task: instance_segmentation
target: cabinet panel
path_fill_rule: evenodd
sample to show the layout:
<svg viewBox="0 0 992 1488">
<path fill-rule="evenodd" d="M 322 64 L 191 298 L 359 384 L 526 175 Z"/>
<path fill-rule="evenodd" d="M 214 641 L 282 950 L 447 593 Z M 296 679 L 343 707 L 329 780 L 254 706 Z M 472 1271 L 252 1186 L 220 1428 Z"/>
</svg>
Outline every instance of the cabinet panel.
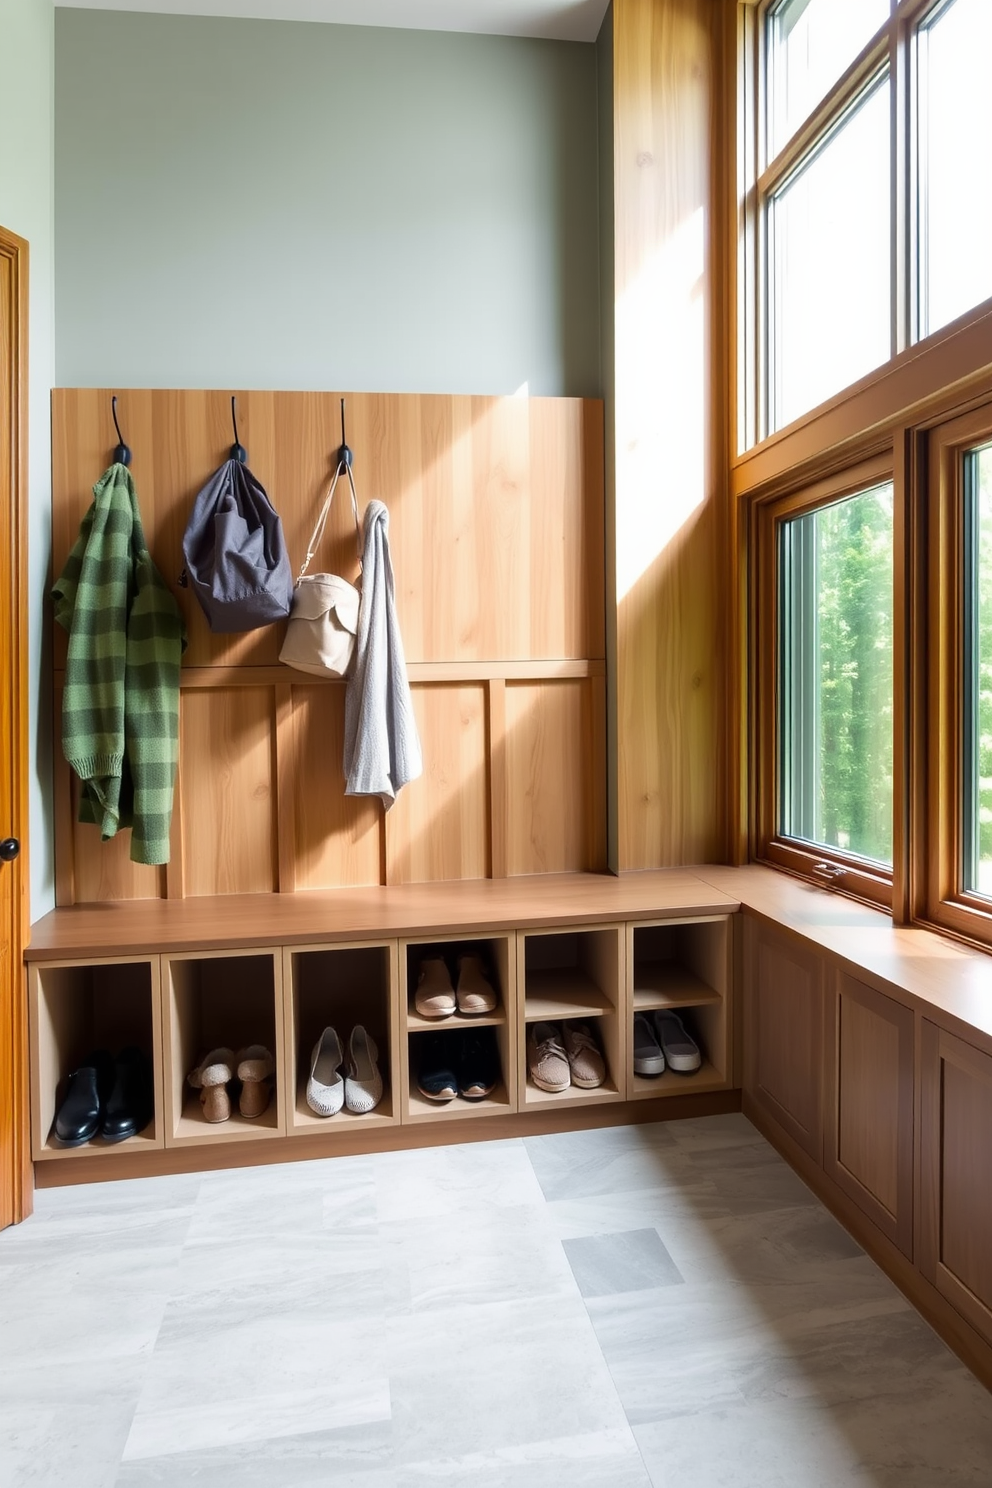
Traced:
<svg viewBox="0 0 992 1488">
<path fill-rule="evenodd" d="M 822 1119 L 821 1106 L 823 1032 L 822 967 L 818 956 L 748 916 L 745 922 L 745 1092 L 817 1162 L 822 1162 Z"/>
<path fill-rule="evenodd" d="M 992 1058 L 925 1020 L 922 1044 L 922 1182 L 921 1269 L 925 1275 L 974 1327 L 992 1341 L 992 1179 Z"/>
<path fill-rule="evenodd" d="M 827 1087 L 824 1162 L 827 1173 L 905 1254 L 912 1256 L 913 1206 L 914 1019 L 913 1011 L 843 972 L 838 971 L 832 993 L 826 1068 Z"/>
</svg>

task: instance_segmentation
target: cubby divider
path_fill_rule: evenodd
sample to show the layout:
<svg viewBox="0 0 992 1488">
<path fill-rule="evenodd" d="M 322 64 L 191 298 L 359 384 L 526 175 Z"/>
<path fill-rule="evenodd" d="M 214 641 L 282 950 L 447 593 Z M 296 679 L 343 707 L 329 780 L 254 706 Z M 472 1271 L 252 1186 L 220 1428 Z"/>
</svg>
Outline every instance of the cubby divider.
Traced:
<svg viewBox="0 0 992 1488">
<path fill-rule="evenodd" d="M 254 1141 L 286 1134 L 286 1068 L 282 998 L 282 963 L 279 949 L 262 949 L 174 954 L 162 956 L 164 1016 L 166 1147 L 177 1147 L 226 1142 Z M 268 1108 L 256 1119 L 241 1117 L 236 1098 L 232 1098 L 230 1119 L 215 1124 L 204 1119 L 198 1093 L 188 1084 L 188 1075 L 209 1050 L 225 1046 L 235 1053 L 252 1043 L 266 1046 L 275 1060 L 274 1090 Z"/>
<path fill-rule="evenodd" d="M 625 1045 L 622 1028 L 627 1016 L 623 966 L 626 946 L 621 923 L 590 927 L 520 932 L 517 939 L 517 974 L 523 1011 L 518 1038 L 518 1066 L 522 1109 L 542 1109 L 622 1100 L 625 1086 Z M 529 1075 L 527 1046 L 530 1027 L 538 1023 L 562 1024 L 566 1020 L 586 1023 L 599 1039 L 606 1066 L 606 1079 L 601 1087 L 586 1090 L 573 1084 L 562 1092 L 553 1093 L 538 1089 Z"/>
<path fill-rule="evenodd" d="M 164 1147 L 161 1015 L 158 956 L 31 964 L 28 976 L 31 1065 L 32 1153 L 34 1160 L 78 1159 L 155 1150 Z M 105 1048 L 114 1056 L 130 1045 L 136 1045 L 148 1057 L 153 1072 L 154 1116 L 144 1131 L 119 1143 L 109 1144 L 99 1137 L 72 1149 L 59 1146 L 51 1133 L 57 1109 L 66 1092 L 68 1076 L 96 1049 Z"/>
<path fill-rule="evenodd" d="M 326 945 L 316 944 L 288 947 L 284 951 L 284 995 L 288 1065 L 288 1128 L 290 1136 L 326 1132 L 337 1136 L 356 1129 L 396 1125 L 399 1120 L 399 1045 L 401 1041 L 398 986 L 398 957 L 396 941 Z M 369 1114 L 356 1114 L 345 1109 L 329 1118 L 312 1111 L 306 1100 L 312 1051 L 326 1026 L 335 1027 L 346 1063 L 351 1032 L 359 1024 L 366 1028 L 377 1048 L 379 1066 L 385 1089 L 379 1105 Z"/>
<path fill-rule="evenodd" d="M 627 1099 L 657 1098 L 726 1089 L 731 1087 L 731 1049 L 730 1006 L 732 935 L 730 918 L 725 915 L 627 925 L 628 1003 L 630 1010 L 626 1028 Z M 665 1008 L 677 1012 L 699 1046 L 703 1061 L 699 1070 L 689 1074 L 666 1069 L 662 1076 L 639 1076 L 633 1069 L 633 1020 L 636 1013 L 648 1014 Z"/>
</svg>

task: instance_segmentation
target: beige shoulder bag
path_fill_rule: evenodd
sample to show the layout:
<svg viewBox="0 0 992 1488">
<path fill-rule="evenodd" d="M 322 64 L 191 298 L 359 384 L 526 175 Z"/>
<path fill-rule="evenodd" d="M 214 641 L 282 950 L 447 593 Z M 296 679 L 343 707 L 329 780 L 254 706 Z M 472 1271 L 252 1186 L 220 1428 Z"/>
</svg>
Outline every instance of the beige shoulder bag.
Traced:
<svg viewBox="0 0 992 1488">
<path fill-rule="evenodd" d="M 353 661 L 360 605 L 360 591 L 345 579 L 333 574 L 306 575 L 322 539 L 341 472 L 346 472 L 350 488 L 357 538 L 360 546 L 360 526 L 357 495 L 350 467 L 343 459 L 339 464 L 310 541 L 306 557 L 296 582 L 286 635 L 280 654 L 281 662 L 310 674 L 337 677 L 347 677 Z"/>
</svg>

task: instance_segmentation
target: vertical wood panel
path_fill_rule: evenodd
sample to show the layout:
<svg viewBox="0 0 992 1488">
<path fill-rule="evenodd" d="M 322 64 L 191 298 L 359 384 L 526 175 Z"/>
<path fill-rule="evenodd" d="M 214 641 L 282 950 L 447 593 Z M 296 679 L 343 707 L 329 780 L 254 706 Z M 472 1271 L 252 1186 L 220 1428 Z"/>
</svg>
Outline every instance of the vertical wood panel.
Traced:
<svg viewBox="0 0 992 1488">
<path fill-rule="evenodd" d="M 572 871 L 600 871 L 605 865 L 605 775 L 602 767 L 604 720 L 598 679 L 577 682 L 509 683 L 506 688 L 506 729 L 505 744 L 507 811 L 507 871 L 509 875 Z"/>
<path fill-rule="evenodd" d="M 921 1169 L 922 1176 L 921 1269 L 924 1275 L 988 1341 L 992 1341 L 992 1254 L 988 1245 L 992 1227 L 992 1058 L 924 1020 L 922 1071 L 923 1095 Z"/>
<path fill-rule="evenodd" d="M 821 1107 L 823 1030 L 822 968 L 819 956 L 749 916 L 745 920 L 745 1091 L 818 1163 L 822 1162 L 822 1116 Z"/>
<path fill-rule="evenodd" d="M 911 1258 L 913 1252 L 915 1020 L 912 1009 L 838 970 L 831 998 L 832 1011 L 825 1046 L 826 1077 L 824 1163 L 827 1173 L 889 1238 Z"/>
<path fill-rule="evenodd" d="M 485 692 L 482 685 L 415 686 L 412 694 L 424 755 L 424 775 L 406 787 L 386 816 L 387 882 L 397 883 L 486 877 L 489 866 L 489 794 Z"/>
<path fill-rule="evenodd" d="M 188 895 L 265 892 L 275 891 L 277 866 L 274 824 L 274 701 L 272 688 L 239 688 L 224 690 L 205 689 L 187 692 L 182 698 L 181 731 L 186 891 Z M 201 767 L 209 759 L 210 769 Z"/>
<path fill-rule="evenodd" d="M 60 809 L 59 838 L 72 844 L 61 878 L 65 897 L 108 898 L 301 888 L 503 873 L 507 867 L 506 761 L 491 761 L 485 704 L 490 683 L 488 727 L 500 749 L 499 668 L 519 662 L 599 661 L 604 653 L 603 417 L 601 403 L 580 400 L 348 394 L 347 417 L 360 499 L 387 502 L 400 620 L 409 661 L 479 664 L 480 681 L 417 691 L 425 735 L 426 780 L 404 793 L 387 823 L 376 803 L 346 801 L 340 767 L 343 688 L 305 687 L 289 672 L 278 704 L 266 678 L 184 688 L 176 856 L 166 875 L 132 870 L 123 847 L 76 846 L 76 834 Z M 150 550 L 185 613 L 189 634 L 185 668 L 276 666 L 283 626 L 231 637 L 211 634 L 190 590 L 178 588 L 183 533 L 196 492 L 230 452 L 230 392 L 124 390 L 119 401 Z M 605 805 L 603 683 L 536 684 L 520 714 L 549 706 L 547 721 L 530 716 L 519 774 L 546 773 L 548 783 L 514 806 L 518 871 L 602 866 Z M 281 516 L 295 574 L 332 473 L 340 436 L 339 394 L 237 392 L 239 430 L 253 468 Z M 88 389 L 54 393 L 53 565 L 59 571 L 115 443 L 108 390 Z M 346 492 L 335 505 L 313 569 L 357 576 L 357 543 Z M 553 823 L 554 801 L 563 802 L 564 824 Z"/>
<path fill-rule="evenodd" d="M 312 685 L 293 687 L 292 775 L 295 827 L 296 889 L 326 889 L 341 884 L 377 884 L 380 880 L 379 822 L 382 809 L 377 801 L 344 796 L 343 752 L 345 687 Z"/>
<path fill-rule="evenodd" d="M 722 409 L 720 357 L 714 356 L 713 316 L 716 291 L 710 221 L 718 188 L 712 164 L 715 122 L 713 55 L 721 9 L 702 0 L 614 0 L 615 352 L 616 533 L 618 776 L 618 852 L 621 871 L 720 859 L 724 847 L 726 780 L 724 725 L 726 698 L 725 590 L 720 512 L 725 483 L 715 411 Z"/>
</svg>

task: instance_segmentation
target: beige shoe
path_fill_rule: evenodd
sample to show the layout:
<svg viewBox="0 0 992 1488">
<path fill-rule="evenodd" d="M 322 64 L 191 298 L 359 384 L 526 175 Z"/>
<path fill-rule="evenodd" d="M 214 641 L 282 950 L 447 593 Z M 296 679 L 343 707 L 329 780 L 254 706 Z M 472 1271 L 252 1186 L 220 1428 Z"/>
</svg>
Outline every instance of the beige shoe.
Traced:
<svg viewBox="0 0 992 1488">
<path fill-rule="evenodd" d="M 527 1053 L 530 1078 L 536 1087 L 549 1093 L 560 1093 L 568 1089 L 571 1083 L 569 1065 L 558 1024 L 538 1023 L 530 1026 L 528 1030 Z"/>
<path fill-rule="evenodd" d="M 456 995 L 458 1012 L 467 1015 L 481 1015 L 494 1011 L 498 1001 L 497 994 L 485 974 L 482 958 L 476 955 L 465 954 L 458 959 L 458 977 Z"/>
<path fill-rule="evenodd" d="M 442 957 L 429 957 L 420 962 L 418 980 L 414 998 L 414 1006 L 419 1015 L 428 1018 L 440 1018 L 452 1015 L 456 1012 L 456 999 L 447 965 Z"/>
<path fill-rule="evenodd" d="M 584 1089 L 597 1088 L 604 1083 L 606 1075 L 605 1060 L 588 1024 L 566 1022 L 563 1026 L 564 1044 L 572 1084 Z"/>
<path fill-rule="evenodd" d="M 272 1091 L 272 1076 L 275 1068 L 273 1056 L 263 1045 L 251 1045 L 239 1052 L 237 1070 L 238 1079 L 243 1083 L 239 1104 L 240 1114 L 246 1118 L 253 1119 L 262 1115 L 268 1107 Z"/>
<path fill-rule="evenodd" d="M 215 1123 L 226 1121 L 230 1116 L 230 1101 L 226 1085 L 232 1080 L 236 1061 L 233 1052 L 227 1048 L 217 1048 L 205 1055 L 198 1066 L 188 1074 L 188 1082 L 192 1088 L 200 1091 L 200 1100 L 205 1121 Z"/>
</svg>

